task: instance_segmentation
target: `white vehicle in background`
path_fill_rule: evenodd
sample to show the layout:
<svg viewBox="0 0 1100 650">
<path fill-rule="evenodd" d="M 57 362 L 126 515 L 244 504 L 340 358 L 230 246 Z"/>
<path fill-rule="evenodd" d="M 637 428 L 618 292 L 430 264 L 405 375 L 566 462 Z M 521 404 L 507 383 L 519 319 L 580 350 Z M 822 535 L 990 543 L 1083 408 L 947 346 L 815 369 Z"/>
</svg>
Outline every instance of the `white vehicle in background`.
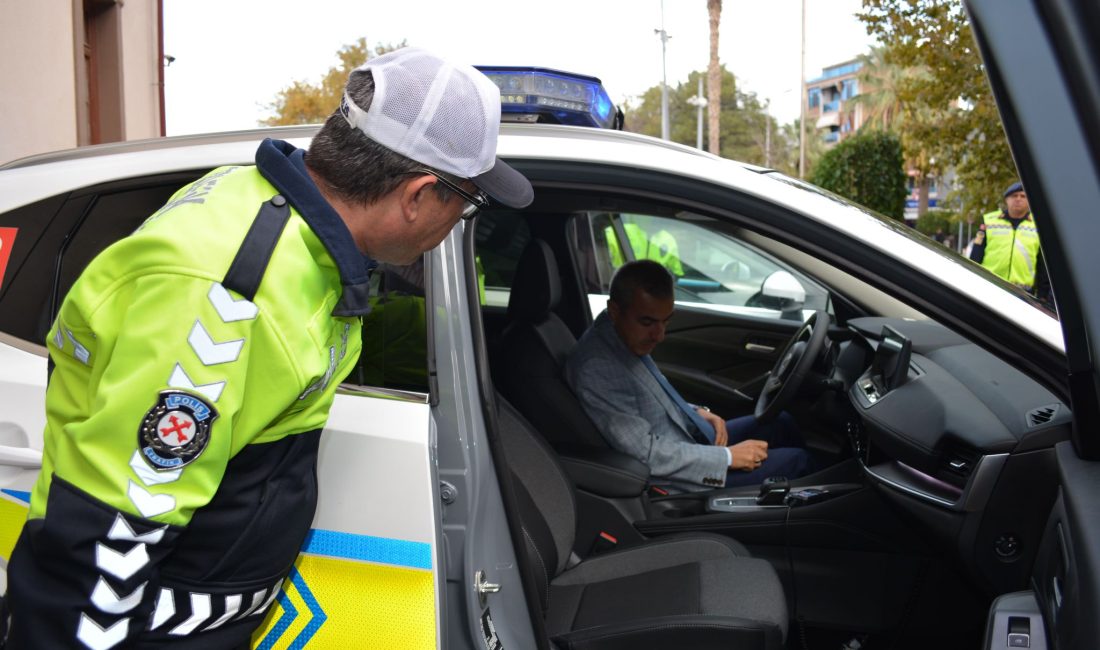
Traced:
<svg viewBox="0 0 1100 650">
<path fill-rule="evenodd" d="M 595 112 L 594 126 L 614 126 L 613 108 L 590 79 L 537 70 L 485 69 L 501 85 L 506 109 L 499 154 L 533 180 L 537 200 L 525 211 L 491 210 L 458 227 L 417 266 L 380 270 L 378 312 L 365 323 L 363 357 L 337 397 L 319 454 L 320 501 L 312 532 L 289 579 L 248 613 L 266 617 L 253 642 L 257 648 L 479 648 L 752 647 L 837 647 L 848 639 L 901 647 L 1096 647 L 1100 533 L 1092 506 L 1098 497 L 1100 301 L 1094 290 L 1100 154 L 1095 93 L 1097 21 L 1055 22 L 1050 16 L 1092 11 L 1085 3 L 973 0 L 969 5 L 1031 201 L 1049 220 L 1039 224 L 1061 310 L 1061 322 L 1024 294 L 913 231 L 783 175 L 615 129 L 532 123 Z M 66 290 L 95 253 L 130 232 L 180 187 L 219 165 L 250 163 L 259 140 L 274 136 L 307 147 L 313 126 L 121 143 L 39 156 L 0 166 L 0 556 L 6 560 L 19 533 L 41 456 L 47 362 L 43 338 Z M 579 415 L 552 369 L 606 301 L 615 245 L 625 260 L 636 255 L 620 224 L 630 222 L 673 233 L 679 248 L 678 308 L 656 360 L 688 399 L 729 415 L 783 406 L 797 416 L 822 470 L 793 482 L 786 498 L 758 500 L 755 488 L 669 494 L 640 463 L 559 422 Z M 738 578 L 714 585 L 697 549 L 672 558 L 660 548 L 716 542 L 758 557 L 715 561 Z M 693 617 L 674 609 L 684 602 L 699 610 Z M 1042 123 L 1041 139 L 1023 127 Z"/>
</svg>

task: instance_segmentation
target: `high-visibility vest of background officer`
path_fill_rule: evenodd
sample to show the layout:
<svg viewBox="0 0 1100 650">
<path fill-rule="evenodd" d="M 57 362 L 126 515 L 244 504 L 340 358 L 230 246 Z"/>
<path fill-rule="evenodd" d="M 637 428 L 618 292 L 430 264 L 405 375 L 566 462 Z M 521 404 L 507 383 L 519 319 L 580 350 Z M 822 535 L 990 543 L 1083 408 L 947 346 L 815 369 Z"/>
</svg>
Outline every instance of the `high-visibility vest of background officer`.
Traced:
<svg viewBox="0 0 1100 650">
<path fill-rule="evenodd" d="M 1004 194 L 1006 209 L 985 214 L 971 250 L 970 258 L 1004 279 L 1029 291 L 1033 290 L 1040 267 L 1040 242 L 1034 219 L 1030 211 L 1026 195 L 1021 184 L 1017 182 L 1008 187 Z"/>
<path fill-rule="evenodd" d="M 636 260 L 648 259 L 659 263 L 675 276 L 682 277 L 684 273 L 678 253 L 678 246 L 675 237 L 664 228 L 650 237 L 639 225 L 632 223 L 624 223 L 623 227 L 631 246 Z M 605 237 L 607 242 L 612 265 L 617 268 L 624 264 L 625 260 L 612 227 L 608 226 L 605 230 Z"/>
</svg>

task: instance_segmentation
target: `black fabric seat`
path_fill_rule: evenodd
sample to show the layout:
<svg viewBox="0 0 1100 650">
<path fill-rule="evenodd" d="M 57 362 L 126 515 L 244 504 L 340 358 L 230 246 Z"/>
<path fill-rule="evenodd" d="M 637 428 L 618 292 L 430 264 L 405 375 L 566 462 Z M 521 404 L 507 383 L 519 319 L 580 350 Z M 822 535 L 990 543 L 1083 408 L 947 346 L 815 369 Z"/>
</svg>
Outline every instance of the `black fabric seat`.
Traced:
<svg viewBox="0 0 1100 650">
<path fill-rule="evenodd" d="M 555 448 L 582 446 L 608 448 L 607 443 L 582 408 L 563 377 L 562 371 L 566 360 L 576 344 L 576 337 L 554 312 L 561 297 L 561 282 L 552 249 L 543 240 L 535 239 L 530 242 L 521 256 L 510 293 L 507 315 L 510 322 L 503 331 L 494 363 L 494 373 L 498 388 Z"/>
<path fill-rule="evenodd" d="M 580 561 L 572 552 L 576 522 L 573 486 L 567 481 L 554 452 L 515 408 L 500 398 L 500 431 L 518 499 L 524 539 L 548 633 L 558 648 L 594 650 L 667 648 L 782 649 L 787 629 L 786 599 L 776 572 L 768 562 L 751 557 L 741 544 L 722 535 L 701 533 L 664 537 Z"/>
</svg>

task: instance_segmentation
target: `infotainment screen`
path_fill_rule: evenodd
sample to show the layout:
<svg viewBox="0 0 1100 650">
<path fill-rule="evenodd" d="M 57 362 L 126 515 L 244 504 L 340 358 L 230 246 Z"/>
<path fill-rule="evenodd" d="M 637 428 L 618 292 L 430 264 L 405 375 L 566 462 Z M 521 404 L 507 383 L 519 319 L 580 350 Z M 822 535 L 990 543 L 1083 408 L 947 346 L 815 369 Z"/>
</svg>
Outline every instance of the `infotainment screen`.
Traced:
<svg viewBox="0 0 1100 650">
<path fill-rule="evenodd" d="M 888 325 L 884 325 L 882 331 L 882 337 L 874 358 L 871 371 L 871 378 L 879 392 L 883 395 L 905 383 L 908 377 L 912 343 L 907 337 Z"/>
</svg>

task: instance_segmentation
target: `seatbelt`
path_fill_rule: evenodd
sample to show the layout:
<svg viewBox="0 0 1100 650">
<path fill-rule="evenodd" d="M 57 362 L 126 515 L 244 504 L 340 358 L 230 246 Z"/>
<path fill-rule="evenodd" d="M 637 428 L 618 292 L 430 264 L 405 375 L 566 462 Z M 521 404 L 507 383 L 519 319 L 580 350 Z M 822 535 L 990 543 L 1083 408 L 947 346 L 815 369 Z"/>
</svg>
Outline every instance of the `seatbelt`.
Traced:
<svg viewBox="0 0 1100 650">
<path fill-rule="evenodd" d="M 223 286 L 236 292 L 250 301 L 254 299 L 274 249 L 290 216 L 290 208 L 284 196 L 277 194 L 262 204 L 222 282 Z"/>
</svg>

